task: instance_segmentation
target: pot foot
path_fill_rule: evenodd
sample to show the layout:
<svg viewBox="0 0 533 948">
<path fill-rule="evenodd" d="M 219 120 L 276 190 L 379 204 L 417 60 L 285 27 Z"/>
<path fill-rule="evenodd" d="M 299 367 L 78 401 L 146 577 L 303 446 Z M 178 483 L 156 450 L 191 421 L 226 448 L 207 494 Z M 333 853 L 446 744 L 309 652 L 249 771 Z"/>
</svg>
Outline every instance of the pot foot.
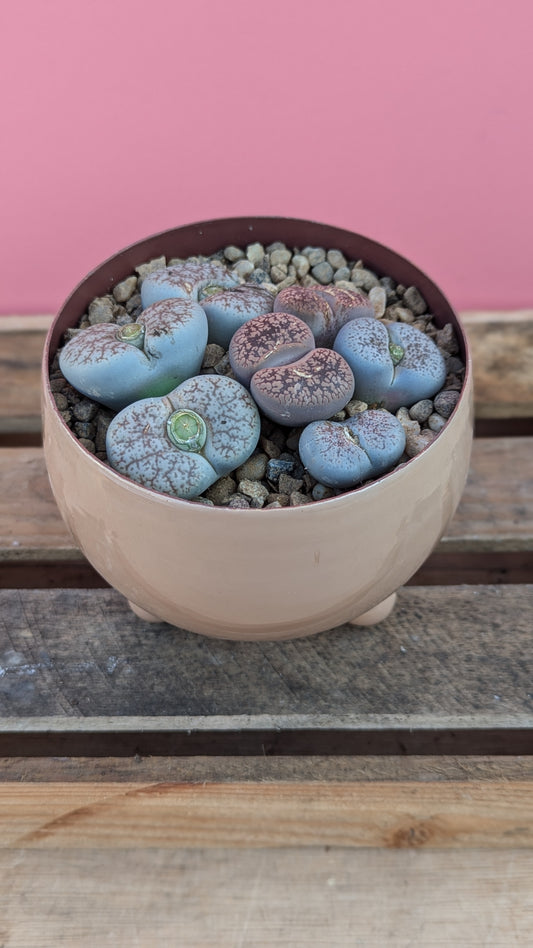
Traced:
<svg viewBox="0 0 533 948">
<path fill-rule="evenodd" d="M 155 623 L 159 623 L 163 620 L 151 613 L 138 606 L 134 603 L 128 599 L 128 604 L 130 608 L 137 617 L 147 622 Z"/>
<path fill-rule="evenodd" d="M 389 617 L 393 610 L 396 602 L 397 596 L 395 592 L 371 609 L 361 615 L 349 620 L 349 624 L 362 627 L 375 625 Z"/>
</svg>

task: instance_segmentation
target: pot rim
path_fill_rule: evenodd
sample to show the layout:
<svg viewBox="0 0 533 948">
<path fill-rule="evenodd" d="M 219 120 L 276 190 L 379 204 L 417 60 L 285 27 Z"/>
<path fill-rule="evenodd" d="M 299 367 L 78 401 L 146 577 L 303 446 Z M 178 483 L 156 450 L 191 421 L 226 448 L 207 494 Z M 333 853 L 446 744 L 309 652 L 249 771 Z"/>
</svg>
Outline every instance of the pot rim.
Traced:
<svg viewBox="0 0 533 948">
<path fill-rule="evenodd" d="M 291 513 L 296 516 L 312 509 L 346 501 L 355 495 L 360 496 L 383 482 L 398 476 L 421 460 L 452 427 L 462 404 L 470 397 L 472 385 L 472 359 L 466 332 L 457 315 L 445 295 L 430 277 L 407 258 L 383 244 L 353 231 L 306 219 L 275 216 L 215 218 L 183 225 L 152 234 L 125 247 L 107 258 L 87 273 L 64 300 L 46 335 L 41 364 L 42 386 L 42 410 L 50 409 L 76 446 L 101 473 L 143 497 L 148 494 L 159 501 L 173 506 L 186 504 L 211 513 L 231 510 L 231 515 L 253 516 L 278 515 Z M 337 495 L 298 506 L 268 509 L 211 507 L 200 502 L 172 496 L 141 485 L 115 470 L 86 449 L 64 421 L 56 405 L 50 385 L 49 366 L 57 350 L 59 341 L 66 328 L 75 324 L 69 309 L 78 307 L 78 298 L 86 300 L 85 306 L 96 296 L 111 292 L 113 286 L 133 273 L 136 267 L 148 259 L 146 253 L 137 259 L 144 248 L 153 247 L 148 253 L 152 258 L 159 255 L 172 256 L 167 245 L 176 235 L 203 237 L 208 233 L 214 240 L 219 232 L 228 233 L 228 239 L 216 245 L 215 249 L 197 248 L 196 253 L 213 252 L 227 246 L 231 234 L 235 229 L 246 228 L 257 240 L 261 238 L 253 232 L 257 227 L 262 234 L 269 226 L 276 235 L 269 242 L 277 239 L 284 240 L 284 236 L 276 231 L 276 227 L 318 229 L 328 241 L 329 247 L 338 245 L 329 242 L 329 238 L 338 237 L 342 250 L 342 240 L 361 241 L 366 249 L 376 253 L 378 259 L 397 261 L 401 270 L 407 271 L 413 284 L 424 288 L 439 302 L 447 318 L 435 311 L 438 324 L 443 326 L 451 322 L 457 334 L 465 367 L 465 377 L 458 401 L 444 427 L 435 440 L 424 447 L 421 452 L 383 475 Z M 88 287 L 104 279 L 105 273 L 111 270 L 106 287 L 101 284 L 98 292 L 88 291 Z M 365 265 L 379 272 L 383 267 L 373 264 L 373 258 L 365 252 Z M 233 243 L 243 243 L 242 239 L 233 233 Z M 77 319 L 85 307 L 78 310 Z M 390 271 L 394 279 L 399 279 Z"/>
</svg>

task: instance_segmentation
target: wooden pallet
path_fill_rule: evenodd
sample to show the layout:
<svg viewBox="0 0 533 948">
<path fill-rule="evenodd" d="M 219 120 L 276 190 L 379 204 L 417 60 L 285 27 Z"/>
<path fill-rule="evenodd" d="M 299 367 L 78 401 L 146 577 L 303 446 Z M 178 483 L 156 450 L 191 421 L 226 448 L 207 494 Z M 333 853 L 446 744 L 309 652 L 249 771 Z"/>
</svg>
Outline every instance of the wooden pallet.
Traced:
<svg viewBox="0 0 533 948">
<path fill-rule="evenodd" d="M 379 626 L 367 630 L 344 626 L 310 638 L 277 644 L 217 642 L 165 626 L 143 624 L 85 561 L 59 517 L 48 484 L 40 443 L 39 391 L 40 355 L 49 317 L 0 319 L 0 846 L 7 869 L 29 852 L 36 872 L 47 868 L 46 853 L 75 853 L 78 870 L 87 850 L 99 854 L 99 873 L 112 887 L 116 872 L 124 872 L 123 849 L 156 853 L 158 869 L 176 879 L 172 853 L 183 846 L 208 863 L 207 850 L 220 846 L 244 885 L 251 870 L 250 849 L 271 848 L 279 870 L 286 857 L 303 878 L 306 871 L 302 847 L 316 847 L 327 873 L 327 847 L 406 849 L 477 847 L 523 850 L 533 847 L 533 313 L 468 313 L 463 318 L 473 348 L 477 426 L 470 478 L 457 515 L 431 557 L 400 595 L 395 613 Z M 164 925 L 161 944 L 271 944 L 274 940 L 229 940 L 166 942 Z M 72 932 L 70 937 L 45 944 L 93 944 Z M 67 913 L 56 909 L 57 933 L 68 930 Z M 483 871 L 483 858 L 475 858 L 472 871 Z M 377 853 L 368 872 L 380 873 Z M 373 921 L 377 944 L 386 944 Z"/>
</svg>

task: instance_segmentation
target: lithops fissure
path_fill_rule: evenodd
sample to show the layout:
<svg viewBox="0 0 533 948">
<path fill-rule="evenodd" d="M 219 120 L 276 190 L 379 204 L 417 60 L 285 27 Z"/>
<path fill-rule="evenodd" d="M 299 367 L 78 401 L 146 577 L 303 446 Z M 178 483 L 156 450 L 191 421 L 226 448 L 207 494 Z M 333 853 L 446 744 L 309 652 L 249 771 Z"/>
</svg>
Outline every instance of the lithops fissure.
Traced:
<svg viewBox="0 0 533 948">
<path fill-rule="evenodd" d="M 197 374 L 200 370 L 208 335 L 207 317 L 200 305 L 190 300 L 174 299 L 153 303 L 138 317 L 136 323 L 119 326 L 109 323 L 99 323 L 80 332 L 64 346 L 60 354 L 60 367 L 65 377 L 78 391 L 116 411 L 139 399 L 166 394 L 186 379 Z"/>
<path fill-rule="evenodd" d="M 369 410 L 342 422 L 326 421 L 317 421 L 310 424 L 302 432 L 299 443 L 299 451 L 302 462 L 313 477 L 322 484 L 337 489 L 348 489 L 367 480 L 384 474 L 398 463 L 405 448 L 406 436 L 402 426 L 395 416 L 384 410 Z"/>
<path fill-rule="evenodd" d="M 227 269 L 222 263 L 213 261 L 198 263 L 185 263 L 159 269 L 154 271 L 143 280 L 141 291 L 142 307 L 146 308 L 157 301 L 174 298 L 190 299 L 197 302 L 202 299 L 225 288 L 233 288 L 239 285 L 238 281 Z"/>
<path fill-rule="evenodd" d="M 446 366 L 442 355 L 433 340 L 417 328 L 405 323 L 392 323 L 385 325 L 373 317 L 349 321 L 339 332 L 334 343 L 334 349 L 343 356 L 352 369 L 355 379 L 355 397 L 371 404 L 378 404 L 393 412 L 403 406 L 410 407 L 418 401 L 432 396 L 442 388 L 446 378 Z"/>
<path fill-rule="evenodd" d="M 220 291 L 213 295 L 207 296 L 201 300 L 201 304 L 206 314 L 208 322 L 208 342 L 217 344 L 227 349 L 234 334 L 244 323 L 257 316 L 271 312 L 273 308 L 274 298 L 270 292 L 254 285 L 243 285 L 232 289 Z"/>
<path fill-rule="evenodd" d="M 360 293 L 352 292 L 336 287 L 311 287 L 291 286 L 279 291 L 274 304 L 274 311 L 289 313 L 303 320 L 312 330 L 316 345 L 322 347 L 331 347 L 340 328 L 348 321 L 357 318 L 374 316 L 374 309 L 367 297 Z"/>
<path fill-rule="evenodd" d="M 313 333 L 306 323 L 293 315 L 279 312 L 260 316 L 244 324 L 235 334 L 230 344 L 229 357 L 234 374 L 243 384 L 247 385 L 260 408 L 268 418 L 282 425 L 301 425 L 313 420 L 327 418 L 345 406 L 353 395 L 354 385 L 353 375 L 346 361 L 331 349 L 315 348 Z"/>
<path fill-rule="evenodd" d="M 247 460 L 257 445 L 260 432 L 260 419 L 258 409 L 248 391 L 234 379 L 221 376 L 198 376 L 187 380 L 166 396 L 138 401 L 126 407 L 112 420 L 107 433 L 106 446 L 109 462 L 114 469 L 148 488 L 186 499 L 197 497 L 221 477 L 228 474 Z"/>
</svg>

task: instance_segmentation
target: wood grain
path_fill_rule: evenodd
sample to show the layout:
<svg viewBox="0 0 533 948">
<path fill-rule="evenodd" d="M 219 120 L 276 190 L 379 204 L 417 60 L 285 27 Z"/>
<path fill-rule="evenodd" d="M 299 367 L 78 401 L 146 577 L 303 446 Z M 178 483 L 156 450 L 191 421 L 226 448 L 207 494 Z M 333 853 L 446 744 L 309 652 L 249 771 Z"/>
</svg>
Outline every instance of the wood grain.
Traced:
<svg viewBox="0 0 533 948">
<path fill-rule="evenodd" d="M 472 350 L 473 358 L 476 415 L 480 418 L 510 418 L 533 417 L 533 310 L 502 312 L 466 312 L 461 315 Z M 40 364 L 46 329 L 53 317 L 27 317 L 0 318 L 0 433 L 13 432 L 35 432 L 40 430 Z"/>
<path fill-rule="evenodd" d="M 13 742 L 29 743 L 38 718 L 51 717 L 55 725 L 43 724 L 70 747 L 67 728 L 94 734 L 92 747 L 102 746 L 101 734 L 110 731 L 119 756 L 132 752 L 126 733 L 128 729 L 148 754 L 159 733 L 158 753 L 206 753 L 245 753 L 248 739 L 252 753 L 295 753 L 365 753 L 365 727 L 379 744 L 379 728 L 390 735 L 383 752 L 400 754 L 402 742 L 415 740 L 410 728 L 428 729 L 425 753 L 445 753 L 445 734 L 460 741 L 460 727 L 501 734 L 502 748 L 476 749 L 477 753 L 522 753 L 513 749 L 509 730 L 532 727 L 533 715 L 531 676 L 533 653 L 533 586 L 408 588 L 400 591 L 398 605 L 391 617 L 376 627 L 358 630 L 346 625 L 312 637 L 280 643 L 214 641 L 161 624 L 148 625 L 131 614 L 123 598 L 113 590 L 0 590 L 0 735 L 11 733 Z M 207 737 L 190 730 L 192 717 L 199 719 Z M 68 757 L 74 752 L 57 746 L 54 752 Z M 221 715 L 232 719 L 217 725 L 213 718 Z M 40 742 L 37 735 L 32 752 L 38 755 Z M 312 728 L 307 738 L 296 732 Z M 176 726 L 171 717 L 187 719 Z"/>
<path fill-rule="evenodd" d="M 322 846 L 407 848 L 511 845 L 515 848 L 533 848 L 533 798 L 531 781 L 477 783 L 472 782 L 339 784 L 334 783 L 204 784 L 193 786 L 177 784 L 80 783 L 72 784 L 0 784 L 0 848 L 123 849 L 189 847 L 249 847 Z"/>
<path fill-rule="evenodd" d="M 113 945 L 117 948 L 355 948 L 450 948 L 530 948 L 533 923 L 533 854 L 526 850 L 399 850 L 316 848 L 250 849 L 178 849 L 83 850 L 25 850 L 0 852 L 0 942 L 8 948 L 93 948 Z"/>
<path fill-rule="evenodd" d="M 440 545 L 441 552 L 464 553 L 533 551 L 533 438 L 481 438 L 474 441 L 470 474 L 459 508 Z M 4 448 L 0 453 L 0 482 L 4 486 L 0 496 L 0 563 L 48 561 L 78 564 L 86 562 L 60 517 L 50 489 L 41 448 Z"/>
</svg>

